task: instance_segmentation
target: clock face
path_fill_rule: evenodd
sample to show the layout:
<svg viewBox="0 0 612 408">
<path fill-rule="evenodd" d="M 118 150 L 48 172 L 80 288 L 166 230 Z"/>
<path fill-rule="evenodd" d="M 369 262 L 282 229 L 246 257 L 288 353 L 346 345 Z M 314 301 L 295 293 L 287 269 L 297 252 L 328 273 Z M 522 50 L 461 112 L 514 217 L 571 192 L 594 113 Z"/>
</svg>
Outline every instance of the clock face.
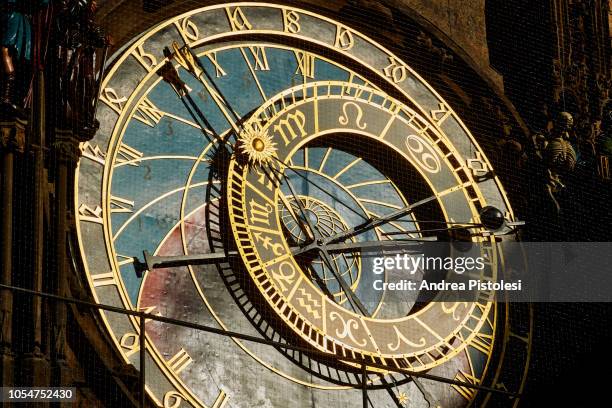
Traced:
<svg viewBox="0 0 612 408">
<path fill-rule="evenodd" d="M 481 209 L 493 205 L 512 220 L 512 208 L 482 149 L 454 111 L 433 88 L 398 57 L 345 24 L 305 11 L 284 6 L 244 3 L 198 9 L 155 26 L 121 50 L 105 78 L 97 116 L 102 126 L 94 139 L 81 145 L 83 156 L 78 166 L 75 205 L 81 254 L 94 298 L 99 302 L 301 346 L 303 351 L 292 351 L 151 320 L 146 323 L 146 383 L 149 396 L 162 407 L 267 407 L 356 406 L 362 403 L 360 368 L 351 359 L 364 359 L 382 366 L 368 371 L 369 402 L 376 407 L 420 406 L 424 407 L 515 406 L 519 399 L 466 387 L 460 384 L 483 385 L 520 394 L 525 376 L 531 341 L 530 310 L 523 305 L 494 304 L 489 292 L 479 292 L 472 303 L 440 298 L 430 302 L 396 298 L 397 294 L 374 289 L 373 256 L 363 248 L 393 239 L 421 240 L 435 238 L 453 223 L 478 223 Z M 103 323 L 125 362 L 139 366 L 139 322 L 123 315 L 102 312 Z M 160 257 L 193 255 L 201 261 L 140 272 L 143 250 Z M 456 381 L 452 384 L 389 372 L 382 367 L 400 367 Z M 496 238 L 477 228 L 473 239 L 495 260 Z M 494 280 L 502 266 L 490 261 L 482 276 Z M 381 277 L 389 283 L 402 277 L 389 272 Z"/>
</svg>

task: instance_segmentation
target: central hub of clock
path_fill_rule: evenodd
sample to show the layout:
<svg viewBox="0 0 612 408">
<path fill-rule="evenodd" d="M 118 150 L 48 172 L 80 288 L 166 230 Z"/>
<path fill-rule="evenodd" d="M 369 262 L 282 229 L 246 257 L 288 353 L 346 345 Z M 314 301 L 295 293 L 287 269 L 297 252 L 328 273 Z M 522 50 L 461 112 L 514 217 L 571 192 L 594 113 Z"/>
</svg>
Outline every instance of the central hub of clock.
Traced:
<svg viewBox="0 0 612 408">
<path fill-rule="evenodd" d="M 348 225 L 341 215 L 328 204 L 315 198 L 307 196 L 298 196 L 306 217 L 324 239 L 349 229 Z M 359 285 L 359 279 L 361 275 L 361 263 L 358 253 L 331 253 L 334 265 L 338 267 L 340 276 L 347 281 L 353 290 Z M 312 260 L 309 266 L 309 272 L 315 275 L 329 287 L 333 295 L 339 303 L 344 303 L 346 299 L 339 284 L 320 257 Z M 285 206 L 281 206 L 281 219 L 289 239 L 297 245 L 303 245 L 308 243 L 307 238 Z M 289 200 L 295 214 L 300 214 L 300 206 L 292 196 Z"/>
</svg>

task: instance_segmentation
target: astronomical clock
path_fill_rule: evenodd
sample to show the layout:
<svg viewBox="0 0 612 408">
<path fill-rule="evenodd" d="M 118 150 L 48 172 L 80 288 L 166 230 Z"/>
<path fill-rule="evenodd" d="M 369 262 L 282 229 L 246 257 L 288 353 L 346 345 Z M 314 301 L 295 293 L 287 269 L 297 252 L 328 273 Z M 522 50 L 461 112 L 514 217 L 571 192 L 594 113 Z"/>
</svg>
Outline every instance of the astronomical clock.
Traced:
<svg viewBox="0 0 612 408">
<path fill-rule="evenodd" d="M 494 251 L 514 217 L 510 202 L 488 158 L 453 107 L 402 58 L 371 39 L 358 28 L 302 9 L 262 3 L 240 3 L 200 8 L 164 21 L 136 37 L 116 53 L 103 81 L 97 115 L 101 127 L 94 139 L 81 145 L 82 155 L 77 171 L 75 198 L 80 256 L 95 301 L 275 342 L 275 346 L 150 319 L 145 323 L 145 351 L 140 354 L 140 322 L 125 315 L 101 311 L 102 324 L 125 363 L 139 367 L 140 355 L 145 355 L 147 396 L 160 407 L 361 407 L 364 387 L 370 407 L 512 407 L 518 404 L 527 371 L 532 333 L 529 307 L 494 301 L 491 292 L 479 292 L 473 301 L 397 299 L 395 294 L 373 290 L 373 252 L 400 251 L 429 240 L 453 239 L 456 231 L 469 231 L 461 238 L 479 242 L 485 251 Z M 494 233 L 484 219 L 491 210 L 502 217 Z M 488 267 L 492 278 L 504 265 L 491 263 Z M 398 277 L 389 273 L 381 277 L 389 283 Z"/>
</svg>

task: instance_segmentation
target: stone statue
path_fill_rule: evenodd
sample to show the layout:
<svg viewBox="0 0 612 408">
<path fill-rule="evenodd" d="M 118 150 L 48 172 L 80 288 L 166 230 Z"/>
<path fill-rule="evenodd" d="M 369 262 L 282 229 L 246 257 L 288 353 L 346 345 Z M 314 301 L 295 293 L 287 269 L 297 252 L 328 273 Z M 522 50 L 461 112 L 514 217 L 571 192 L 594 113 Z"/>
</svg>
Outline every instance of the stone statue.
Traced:
<svg viewBox="0 0 612 408">
<path fill-rule="evenodd" d="M 60 71 L 56 73 L 58 90 L 62 103 L 60 115 L 63 123 L 58 126 L 71 129 L 82 140 L 89 140 L 95 133 L 99 125 L 95 117 L 96 102 L 99 95 L 99 88 L 102 74 L 96 75 L 96 64 L 101 70 L 104 65 L 107 51 L 111 44 L 111 38 L 93 21 L 97 6 L 96 0 L 63 0 L 56 21 L 57 58 L 59 63 Z M 97 51 L 103 49 L 101 58 Z"/>
<path fill-rule="evenodd" d="M 1 40 L 0 49 L 1 86 L 0 91 L 0 100 L 1 110 L 4 115 L 16 115 L 23 106 L 23 96 L 20 92 L 22 87 L 18 87 L 18 81 L 25 84 L 27 74 L 24 70 L 25 65 L 19 62 L 24 61 L 30 61 L 32 54 L 32 32 L 31 19 L 36 7 L 47 6 L 48 0 L 29 1 L 23 0 L 0 0 L 0 36 Z"/>
<path fill-rule="evenodd" d="M 576 152 L 570 141 L 570 133 L 573 127 L 573 119 L 572 115 L 566 112 L 560 112 L 555 120 L 550 135 L 543 152 L 543 159 L 547 174 L 547 190 L 559 211 L 559 205 L 554 195 L 565 187 L 562 178 L 575 169 L 577 158 Z"/>
<path fill-rule="evenodd" d="M 603 180 L 610 180 L 612 177 L 610 170 L 610 161 L 612 161 L 612 99 L 608 99 L 603 103 L 601 120 L 600 131 L 596 139 L 596 149 L 598 157 L 598 173 Z"/>
</svg>

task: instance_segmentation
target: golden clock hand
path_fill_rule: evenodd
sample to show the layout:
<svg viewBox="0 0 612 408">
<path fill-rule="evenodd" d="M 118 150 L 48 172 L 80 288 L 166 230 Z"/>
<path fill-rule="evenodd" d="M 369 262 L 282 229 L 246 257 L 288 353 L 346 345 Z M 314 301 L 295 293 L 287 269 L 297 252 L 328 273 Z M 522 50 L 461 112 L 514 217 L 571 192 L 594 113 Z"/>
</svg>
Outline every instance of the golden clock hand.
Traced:
<svg viewBox="0 0 612 408">
<path fill-rule="evenodd" d="M 284 195 L 281 190 L 279 193 L 279 197 L 281 201 L 287 210 L 298 226 L 302 231 L 309 241 L 313 241 L 314 237 L 313 233 L 308 226 L 301 222 L 299 218 L 296 214 L 292 206 Z M 278 174 L 273 167 L 269 166 L 270 174 L 262 165 L 262 170 L 269 179 L 274 179 L 279 187 L 282 182 Z"/>
<path fill-rule="evenodd" d="M 276 157 L 272 156 L 272 160 L 273 159 L 278 162 L 281 168 L 288 169 L 311 185 L 319 190 L 324 194 L 331 198 L 340 204 L 349 211 L 350 211 L 357 215 L 362 219 L 367 220 L 363 213 L 361 213 L 353 208 L 353 206 L 346 203 L 342 200 L 328 191 L 324 188 L 320 186 L 315 182 L 302 174 L 296 169 L 283 162 Z"/>
<path fill-rule="evenodd" d="M 237 114 L 231 107 L 197 57 L 193 53 L 190 48 L 186 45 L 179 47 L 178 43 L 174 41 L 172 45 L 174 52 L 174 59 L 205 87 L 206 90 L 211 96 L 230 126 L 238 135 L 241 130 L 237 124 L 240 118 Z"/>
<path fill-rule="evenodd" d="M 162 78 L 166 82 L 170 85 L 183 104 L 190 115 L 199 126 L 209 143 L 214 143 L 210 136 L 223 143 L 223 139 L 218 135 L 210 123 L 203 114 L 195 102 L 190 96 L 186 85 L 180 78 L 177 71 L 170 61 L 173 59 L 173 55 L 167 47 L 164 50 L 164 54 L 168 59 L 161 68 L 158 73 Z"/>
<path fill-rule="evenodd" d="M 346 231 L 343 231 L 329 237 L 323 239 L 323 243 L 326 244 L 342 241 L 380 226 L 403 217 L 413 212 L 415 208 L 425 204 L 434 200 L 439 196 L 433 195 L 410 205 L 395 211 L 388 215 L 380 218 L 372 219 L 362 224 L 356 226 Z M 307 251 L 312 250 L 306 245 L 302 250 Z"/>
<path fill-rule="evenodd" d="M 365 316 L 370 316 L 370 315 L 366 308 L 355 294 L 339 272 L 334 267 L 334 262 L 323 243 L 322 245 L 323 237 L 307 215 L 300 198 L 298 196 L 289 178 L 282 174 L 293 197 L 302 215 L 303 220 L 313 234 L 319 252 L 323 261 L 327 266 L 336 280 L 337 280 L 350 303 L 355 311 L 358 311 Z"/>
<path fill-rule="evenodd" d="M 425 237 L 421 238 L 413 238 L 409 240 L 401 240 L 373 241 L 349 242 L 329 244 L 324 245 L 329 253 L 337 252 L 358 252 L 356 251 L 365 252 L 374 251 L 380 249 L 391 249 L 420 246 L 424 242 L 436 241 L 436 237 Z M 301 253 L 302 248 L 299 247 L 294 250 Z"/>
</svg>

